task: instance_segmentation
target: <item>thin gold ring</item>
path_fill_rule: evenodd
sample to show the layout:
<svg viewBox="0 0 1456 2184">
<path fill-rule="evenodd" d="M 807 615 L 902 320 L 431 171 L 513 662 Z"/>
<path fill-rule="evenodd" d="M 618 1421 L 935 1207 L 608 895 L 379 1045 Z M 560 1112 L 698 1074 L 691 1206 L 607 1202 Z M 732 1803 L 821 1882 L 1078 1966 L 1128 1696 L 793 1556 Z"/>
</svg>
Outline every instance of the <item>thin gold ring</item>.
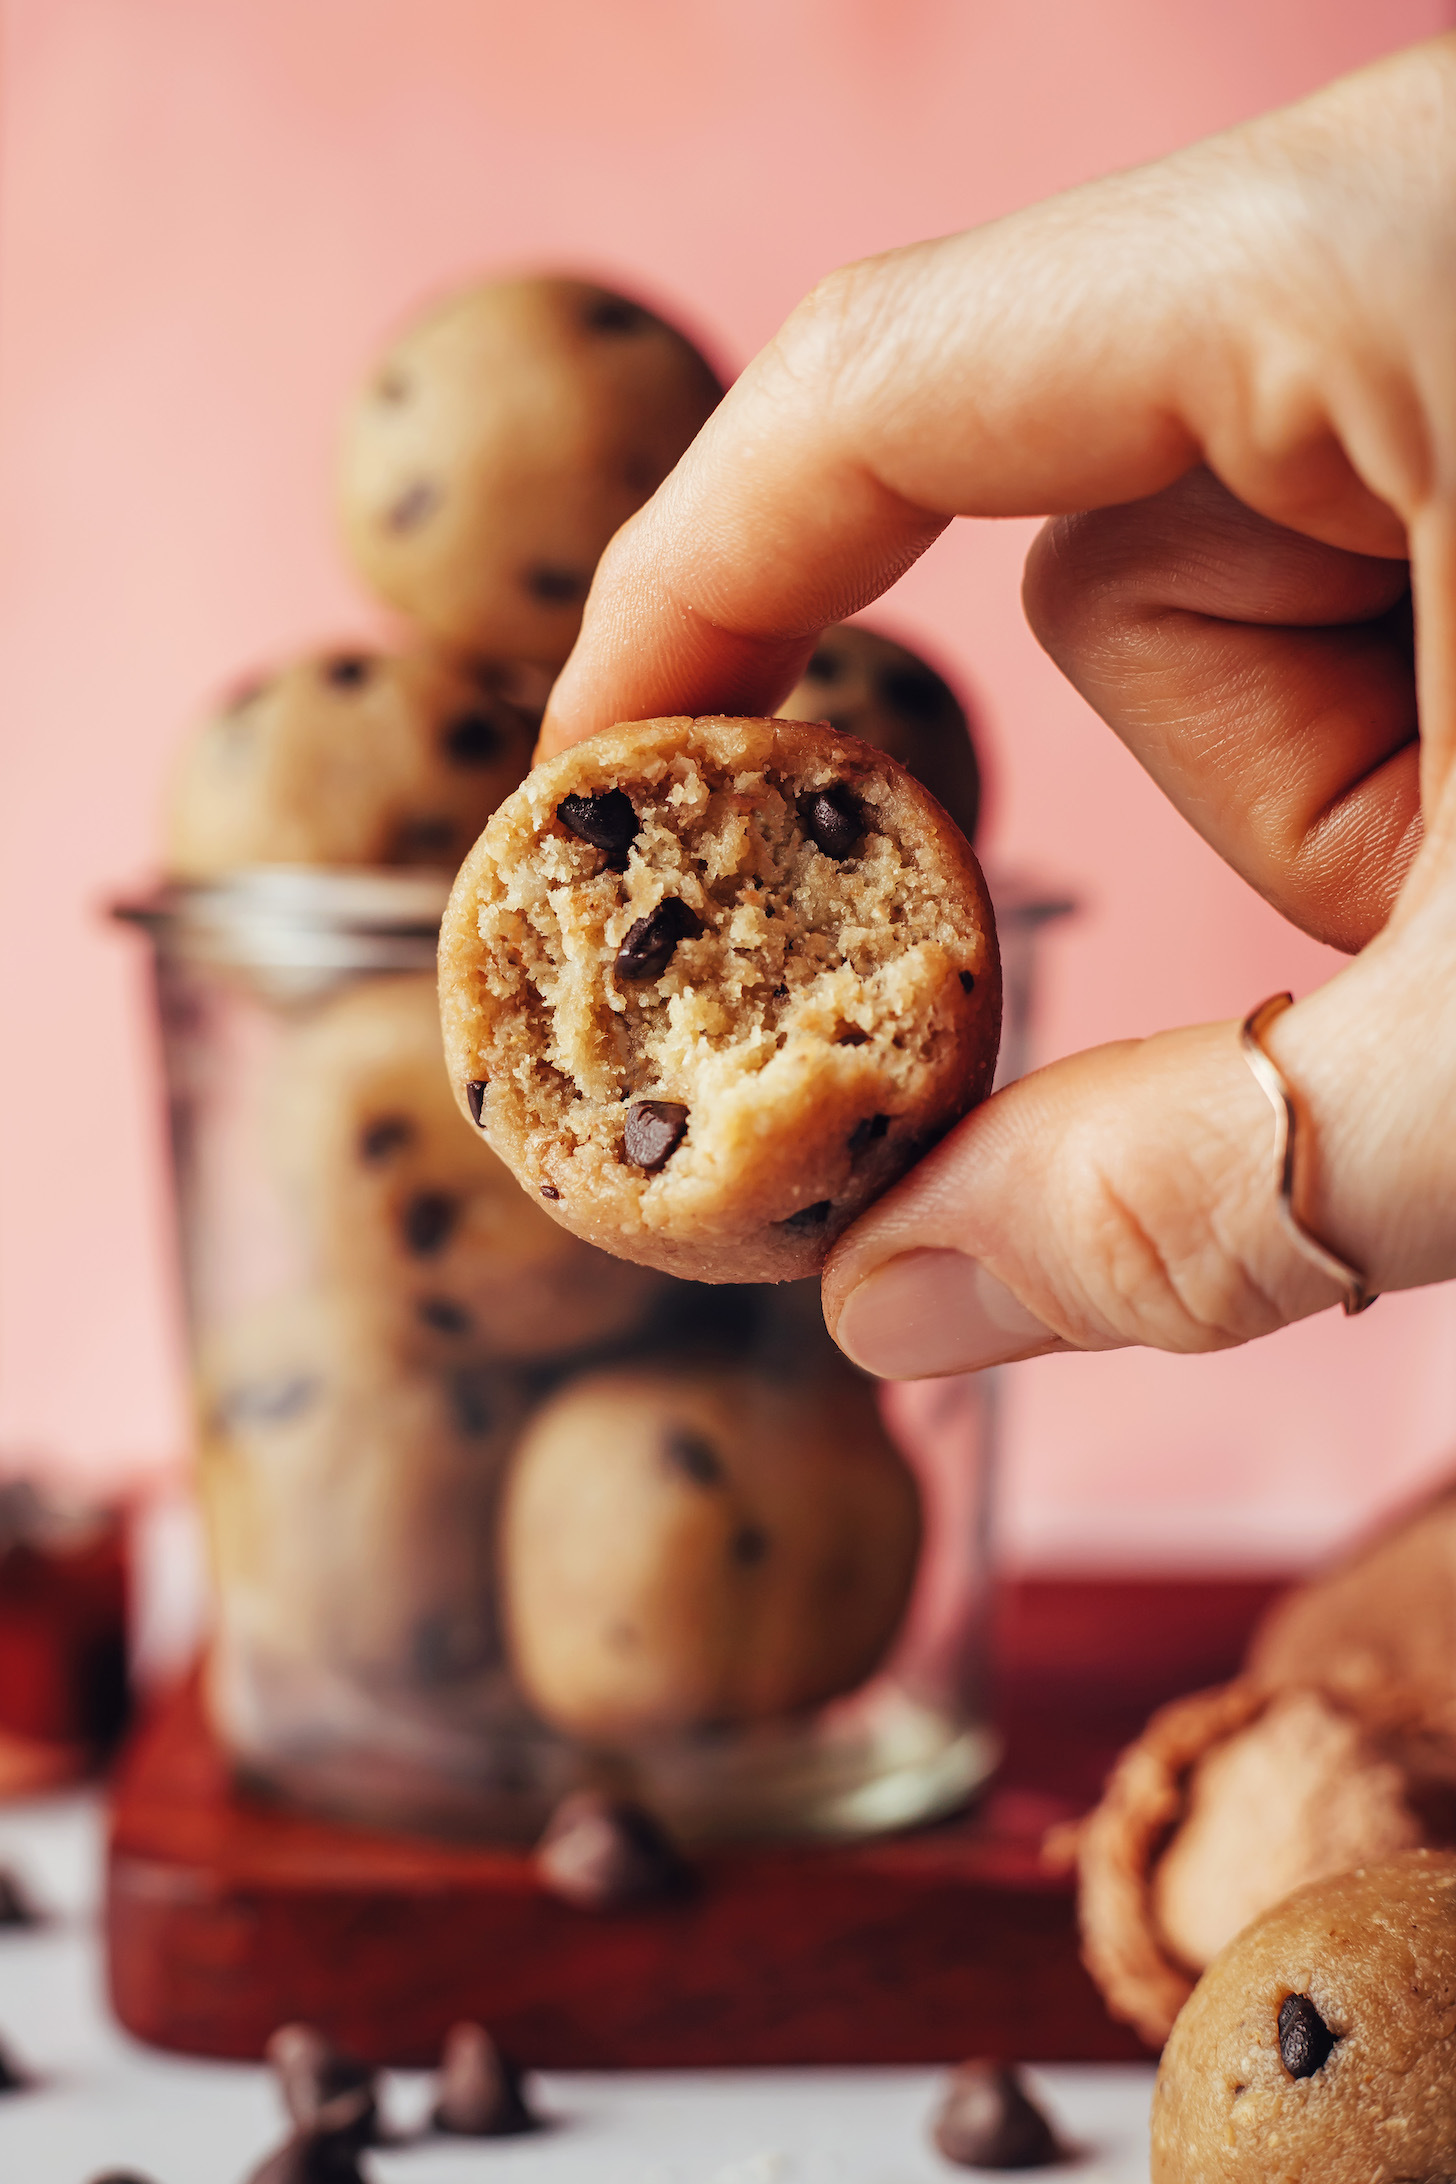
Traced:
<svg viewBox="0 0 1456 2184">
<path fill-rule="evenodd" d="M 1278 1173 L 1278 1211 L 1289 1237 L 1305 1258 L 1337 1284 L 1341 1291 L 1343 1311 L 1348 1316 L 1358 1315 L 1375 1302 L 1379 1292 L 1370 1290 L 1360 1272 L 1327 1247 L 1302 1221 L 1294 1206 L 1294 1180 L 1298 1116 L 1294 1092 L 1263 1044 L 1263 1033 L 1276 1018 L 1292 1005 L 1293 995 L 1285 991 L 1266 998 L 1244 1021 L 1240 1030 L 1240 1048 L 1253 1075 L 1269 1099 L 1276 1115 L 1275 1150 Z"/>
</svg>

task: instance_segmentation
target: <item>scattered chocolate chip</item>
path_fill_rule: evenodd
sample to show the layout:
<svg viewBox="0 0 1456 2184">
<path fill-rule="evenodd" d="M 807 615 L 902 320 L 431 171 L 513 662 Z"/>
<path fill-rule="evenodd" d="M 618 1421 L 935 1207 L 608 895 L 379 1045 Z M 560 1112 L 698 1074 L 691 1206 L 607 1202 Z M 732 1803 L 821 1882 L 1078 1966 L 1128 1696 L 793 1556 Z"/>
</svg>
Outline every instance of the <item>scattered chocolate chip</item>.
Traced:
<svg viewBox="0 0 1456 2184">
<path fill-rule="evenodd" d="M 560 1200 L 562 1194 L 556 1186 L 548 1182 L 540 1185 L 540 1195 L 549 1201 L 556 1202 Z"/>
<path fill-rule="evenodd" d="M 572 605 L 584 600 L 590 587 L 590 573 L 546 565 L 538 565 L 525 572 L 521 580 L 528 593 L 540 603 L 550 605 Z"/>
<path fill-rule="evenodd" d="M 444 2044 L 432 2115 L 435 2130 L 446 2134 L 490 2138 L 519 2134 L 537 2128 L 538 2122 L 525 2100 L 521 2073 L 481 2025 L 466 2022 L 451 2027 Z"/>
<path fill-rule="evenodd" d="M 852 1157 L 857 1157 L 872 1143 L 883 1137 L 889 1129 L 891 1117 L 881 1112 L 860 1121 L 851 1133 L 848 1143 Z"/>
<path fill-rule="evenodd" d="M 349 653 L 332 656 L 321 663 L 320 672 L 323 679 L 330 686 L 341 689 L 355 689 L 363 686 L 372 676 L 374 662 L 365 654 Z"/>
<path fill-rule="evenodd" d="M 442 496 L 438 485 L 422 479 L 411 483 L 386 511 L 384 520 L 387 528 L 396 533 L 405 533 L 417 528 L 431 516 L 440 504 Z"/>
<path fill-rule="evenodd" d="M 657 1172 L 665 1165 L 685 1135 L 690 1111 L 681 1103 L 654 1100 L 634 1103 L 629 1109 L 624 1130 L 624 1149 L 627 1161 L 648 1173 Z"/>
<path fill-rule="evenodd" d="M 584 324 L 592 331 L 615 334 L 635 334 L 642 331 L 652 323 L 650 315 L 639 306 L 624 297 L 609 293 L 604 293 L 588 302 L 584 314 Z"/>
<path fill-rule="evenodd" d="M 1051 2165 L 1065 2156 L 1050 2123 L 1026 2094 L 1017 2070 L 1004 2064 L 981 2060 L 965 2063 L 954 2073 L 943 2104 L 932 2127 L 933 2143 L 945 2158 L 955 2164 L 994 2170 L 1019 2169 Z"/>
<path fill-rule="evenodd" d="M 665 1450 L 669 1465 L 682 1473 L 696 1485 L 706 1488 L 720 1487 L 725 1483 L 726 1475 L 722 1461 L 710 1442 L 703 1436 L 690 1430 L 675 1430 L 666 1437 Z"/>
<path fill-rule="evenodd" d="M 840 679 L 843 671 L 842 663 L 832 650 L 820 648 L 812 654 L 804 670 L 805 679 L 820 683 L 832 683 Z"/>
<path fill-rule="evenodd" d="M 680 941 L 697 936 L 702 930 L 701 920 L 679 896 L 664 896 L 653 910 L 631 926 L 621 944 L 616 957 L 615 968 L 618 976 L 629 981 L 640 982 L 659 979 L 667 967 Z"/>
<path fill-rule="evenodd" d="M 19 1878 L 11 1870 L 0 1868 L 0 1928 L 15 1929 L 31 1928 L 43 1923 L 42 1916 Z"/>
<path fill-rule="evenodd" d="M 280 1424 L 302 1414 L 316 1398 L 321 1384 L 315 1376 L 299 1374 L 274 1380 L 245 1384 L 225 1393 L 217 1407 L 218 1418 L 225 1427 L 256 1425 L 269 1426 Z"/>
<path fill-rule="evenodd" d="M 483 767 L 493 762 L 501 750 L 502 736 L 497 724 L 483 713 L 469 713 L 459 717 L 446 727 L 440 738 L 440 748 L 449 762 L 465 768 Z"/>
<path fill-rule="evenodd" d="M 628 796 L 620 788 L 593 795 L 572 794 L 563 799 L 556 812 L 557 819 L 579 838 L 615 857 L 623 859 L 639 830 L 638 816 Z"/>
<path fill-rule="evenodd" d="M 963 990 L 968 994 L 974 991 L 976 981 L 973 973 L 964 970 L 959 973 L 959 981 Z"/>
<path fill-rule="evenodd" d="M 884 700 L 890 708 L 918 722 L 931 722 L 951 701 L 947 686 L 928 669 L 908 667 L 887 667 L 878 677 L 879 689 Z"/>
<path fill-rule="evenodd" d="M 776 1225 L 795 1231 L 809 1230 L 819 1226 L 827 1219 L 832 1209 L 833 1200 L 823 1200 L 808 1205 Z"/>
<path fill-rule="evenodd" d="M 35 2082 L 31 2075 L 18 2064 L 5 2046 L 0 2045 L 0 2097 L 28 2090 Z"/>
<path fill-rule="evenodd" d="M 446 1245 L 459 1220 L 461 1208 L 458 1200 L 444 1192 L 425 1191 L 416 1194 L 406 1202 L 400 1218 L 400 1228 L 407 1249 L 415 1256 L 428 1257 L 438 1254 Z"/>
<path fill-rule="evenodd" d="M 287 2140 L 249 2174 L 245 2184 L 369 2184 L 360 2166 L 356 2146 L 331 2136 L 299 2133 Z"/>
<path fill-rule="evenodd" d="M 1280 2054 L 1285 2068 L 1295 2080 L 1311 2077 L 1322 2068 L 1332 2051 L 1338 2037 L 1333 2034 L 1308 1996 L 1301 1994 L 1289 1994 L 1278 2010 L 1277 2025 Z"/>
<path fill-rule="evenodd" d="M 481 1126 L 485 1101 L 488 1090 L 488 1080 L 469 1080 L 465 1087 L 468 1107 L 472 1119 L 477 1126 Z"/>
<path fill-rule="evenodd" d="M 548 1824 L 536 1851 L 536 1867 L 543 1886 L 579 1908 L 602 1910 L 683 1896 L 692 1884 L 692 1872 L 658 1821 L 641 1806 L 584 1790 L 565 1798 Z"/>
<path fill-rule="evenodd" d="M 770 1548 L 769 1535 L 762 1527 L 746 1523 L 736 1531 L 730 1543 L 730 1557 L 737 1565 L 747 1568 L 756 1567 L 766 1559 Z"/>
<path fill-rule="evenodd" d="M 366 1164 L 377 1165 L 412 1142 L 416 1134 L 414 1123 L 404 1115 L 385 1115 L 365 1124 L 359 1135 L 358 1146 L 359 1156 Z"/>
<path fill-rule="evenodd" d="M 274 2074 L 288 2116 L 300 2134 L 323 2137 L 355 2147 L 371 2142 L 378 2122 L 377 2075 L 373 2068 L 341 2053 L 314 2027 L 300 2022 L 279 2027 L 265 2044 L 265 2057 Z"/>
<path fill-rule="evenodd" d="M 88 2184 L 153 2184 L 153 2180 L 144 2176 L 139 2172 L 128 2170 L 109 2170 L 96 2175 L 88 2180 Z"/>
<path fill-rule="evenodd" d="M 429 1296 L 419 1300 L 415 1308 L 416 1316 L 420 1323 L 436 1332 L 446 1335 L 463 1337 L 473 1333 L 474 1323 L 471 1313 L 453 1299 L 440 1296 Z"/>
<path fill-rule="evenodd" d="M 812 793 L 801 800 L 800 813 L 806 832 L 822 851 L 836 861 L 842 861 L 854 854 L 862 838 L 864 827 L 863 813 L 859 801 L 844 783 L 837 783 L 825 790 Z"/>
</svg>

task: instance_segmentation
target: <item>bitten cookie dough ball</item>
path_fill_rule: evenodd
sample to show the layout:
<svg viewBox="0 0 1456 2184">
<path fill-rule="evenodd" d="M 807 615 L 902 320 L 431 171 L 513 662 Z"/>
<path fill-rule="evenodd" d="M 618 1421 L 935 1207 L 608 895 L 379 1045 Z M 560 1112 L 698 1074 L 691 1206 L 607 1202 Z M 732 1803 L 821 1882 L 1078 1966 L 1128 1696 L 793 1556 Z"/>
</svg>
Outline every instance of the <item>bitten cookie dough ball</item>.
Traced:
<svg viewBox="0 0 1456 2184">
<path fill-rule="evenodd" d="M 167 824 L 166 867 L 174 878 L 203 881 L 251 865 L 407 866 L 454 870 L 490 815 L 528 769 L 540 711 L 521 696 L 521 679 L 506 668 L 470 668 L 421 651 L 394 655 L 350 650 L 307 656 L 240 690 L 203 725 L 185 754 L 176 780 Z"/>
<path fill-rule="evenodd" d="M 1369 1864 L 1296 1893 L 1248 1929 L 1214 1961 L 1178 2018 L 1162 2059 L 1152 2108 L 1152 2184 L 1449 2184 L 1456 2162 L 1456 1855 L 1418 1850 L 1393 1861 Z"/>
<path fill-rule="evenodd" d="M 933 793 L 969 839 L 974 839 L 980 806 L 980 772 L 966 711 L 948 683 L 913 651 L 859 625 L 845 624 L 824 630 L 799 684 L 780 709 L 786 719 L 819 720 L 888 752 Z"/>
<path fill-rule="evenodd" d="M 1000 971 L 990 904 L 972 852 L 935 801 L 887 755 L 820 726 L 761 719 L 679 718 L 621 725 L 542 764 L 495 816 L 459 874 L 442 928 L 440 962 L 446 1049 L 458 1098 L 520 1180 L 565 1226 L 620 1256 L 708 1282 L 780 1281 L 816 1272 L 838 1234 L 990 1088 L 999 1037 Z"/>
<path fill-rule="evenodd" d="M 815 1383 L 783 1384 L 739 1371 L 641 1369 L 589 1375 L 554 1399 L 535 1417 L 512 1466 L 502 1516 L 502 1593 L 512 1665 L 525 1695 L 550 1724 L 592 1741 L 629 1742 L 698 1727 L 784 1715 L 852 1689 L 872 1671 L 890 1644 L 909 1597 L 920 1535 L 919 1501 L 913 1477 L 884 1435 L 870 1390 L 847 1373 Z"/>
<path fill-rule="evenodd" d="M 496 281 L 456 295 L 404 332 L 378 362 L 349 414 L 342 453 L 341 502 L 346 544 L 361 575 L 388 601 L 448 644 L 558 665 L 571 648 L 597 560 L 614 532 L 657 489 L 722 396 L 721 383 L 693 345 L 671 325 L 626 297 L 588 282 L 560 277 Z"/>
<path fill-rule="evenodd" d="M 529 1197 L 457 1109 L 444 1063 L 435 981 L 427 975 L 372 979 L 332 1001 L 296 1033 L 282 1053 L 272 1132 L 278 1160 L 307 1214 L 317 1263 L 333 1284 L 351 1292 L 404 1356 L 426 1364 L 473 1357 L 536 1359 L 591 1346 L 641 1327 L 666 1284 L 644 1269 L 622 1267 L 563 1230 Z"/>
</svg>

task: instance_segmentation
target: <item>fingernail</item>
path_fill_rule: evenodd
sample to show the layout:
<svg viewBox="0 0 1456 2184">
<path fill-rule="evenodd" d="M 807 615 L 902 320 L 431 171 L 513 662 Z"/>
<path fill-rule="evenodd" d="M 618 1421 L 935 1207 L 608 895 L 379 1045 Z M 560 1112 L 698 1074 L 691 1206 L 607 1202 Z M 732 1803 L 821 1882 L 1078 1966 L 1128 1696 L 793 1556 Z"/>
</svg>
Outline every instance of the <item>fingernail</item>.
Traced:
<svg viewBox="0 0 1456 2184">
<path fill-rule="evenodd" d="M 873 1272 L 850 1293 L 834 1329 L 835 1340 L 856 1365 L 879 1377 L 896 1380 L 934 1377 L 1029 1358 L 1061 1346 L 1059 1339 L 974 1259 L 952 1249 L 924 1248 L 897 1256 Z"/>
</svg>

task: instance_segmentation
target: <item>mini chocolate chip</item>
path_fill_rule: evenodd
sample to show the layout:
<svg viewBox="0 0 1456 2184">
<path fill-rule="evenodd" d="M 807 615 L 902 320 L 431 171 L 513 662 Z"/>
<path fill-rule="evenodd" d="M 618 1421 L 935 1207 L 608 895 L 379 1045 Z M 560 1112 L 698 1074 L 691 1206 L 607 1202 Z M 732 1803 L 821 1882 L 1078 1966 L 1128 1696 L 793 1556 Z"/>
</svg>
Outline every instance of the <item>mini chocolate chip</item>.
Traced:
<svg viewBox="0 0 1456 2184">
<path fill-rule="evenodd" d="M 624 855 L 637 835 L 640 822 L 629 797 L 619 788 L 593 795 L 570 794 L 557 806 L 556 817 L 569 831 L 592 846 L 614 855 Z"/>
<path fill-rule="evenodd" d="M 249 2174 L 244 2184 L 367 2184 L 355 2147 L 330 2135 L 298 2133 L 285 2142 Z"/>
<path fill-rule="evenodd" d="M 461 1208 L 458 1200 L 445 1192 L 425 1191 L 416 1194 L 406 1202 L 400 1217 L 400 1229 L 407 1248 L 413 1256 L 432 1257 L 444 1248 L 459 1219 Z"/>
<path fill-rule="evenodd" d="M 359 1157 L 367 1164 L 379 1164 L 412 1142 L 417 1134 L 413 1122 L 404 1115 L 386 1115 L 366 1124 L 361 1131 L 358 1142 Z"/>
<path fill-rule="evenodd" d="M 12 1929 L 31 1928 L 42 1923 L 41 1916 L 25 1888 L 16 1875 L 8 1869 L 0 1868 L 0 1928 Z"/>
<path fill-rule="evenodd" d="M 842 678 L 843 664 L 833 651 L 821 647 L 812 654 L 804 670 L 805 679 L 821 683 L 832 683 Z"/>
<path fill-rule="evenodd" d="M 360 654 L 338 654 L 321 663 L 320 673 L 327 684 L 338 689 L 355 689 L 364 685 L 371 677 L 374 663 L 368 656 Z"/>
<path fill-rule="evenodd" d="M 777 1224 L 785 1229 L 802 1230 L 811 1229 L 820 1225 L 826 1220 L 832 1209 L 832 1200 L 823 1200 L 808 1205 Z"/>
<path fill-rule="evenodd" d="M 679 896 L 664 896 L 653 910 L 632 925 L 621 944 L 616 957 L 615 968 L 619 977 L 635 983 L 659 979 L 666 969 L 680 941 L 697 936 L 702 930 L 701 920 Z"/>
<path fill-rule="evenodd" d="M 1289 1994 L 1278 2010 L 1277 2025 L 1280 2053 L 1285 2068 L 1295 2080 L 1311 2077 L 1322 2068 L 1332 2051 L 1338 2037 L 1332 2033 L 1309 1997 L 1302 1994 Z"/>
<path fill-rule="evenodd" d="M 665 1444 L 667 1461 L 699 1487 L 716 1488 L 725 1484 L 726 1474 L 722 1461 L 710 1442 L 703 1436 L 690 1430 L 676 1430 L 669 1433 Z"/>
<path fill-rule="evenodd" d="M 369 2066 L 337 2051 L 318 2029 L 303 2022 L 280 2026 L 267 2041 L 264 2054 L 275 2076 L 288 2116 L 298 2131 L 357 2147 L 373 2140 L 377 2118 L 376 2072 Z"/>
<path fill-rule="evenodd" d="M 153 2180 L 145 2177 L 139 2172 L 131 2170 L 107 2170 L 96 2175 L 88 2180 L 88 2184 L 153 2184 Z"/>
<path fill-rule="evenodd" d="M 218 1406 L 219 1417 L 225 1426 L 278 1425 L 300 1415 L 312 1404 L 320 1390 L 320 1382 L 315 1376 L 300 1374 L 275 1380 L 245 1384 L 225 1394 Z"/>
<path fill-rule="evenodd" d="M 625 297 L 609 293 L 604 293 L 588 302 L 584 314 L 584 323 L 592 331 L 616 334 L 636 334 L 652 323 L 648 313 Z"/>
<path fill-rule="evenodd" d="M 537 2122 L 524 2097 L 521 2072 L 481 2025 L 466 2022 L 454 2025 L 446 2036 L 431 2117 L 436 2130 L 447 2134 L 488 2138 L 519 2134 L 537 2128 Z"/>
<path fill-rule="evenodd" d="M 770 1541 L 767 1532 L 760 1526 L 748 1524 L 739 1528 L 730 1542 L 730 1552 L 732 1560 L 741 1567 L 755 1567 L 764 1561 L 769 1553 Z"/>
<path fill-rule="evenodd" d="M 0 2096 L 16 2093 L 30 2089 L 34 2082 L 30 2074 L 22 2068 L 4 2046 L 0 2044 Z"/>
<path fill-rule="evenodd" d="M 858 800 L 844 783 L 835 783 L 825 790 L 812 793 L 801 799 L 800 814 L 806 832 L 822 851 L 836 861 L 842 861 L 854 854 L 862 838 L 864 827 L 863 812 Z"/>
<path fill-rule="evenodd" d="M 590 587 L 590 573 L 547 565 L 539 565 L 524 572 L 521 581 L 528 593 L 539 602 L 550 605 L 571 605 L 584 600 Z"/>
<path fill-rule="evenodd" d="M 412 482 L 386 511 L 384 520 L 387 528 L 396 533 L 404 533 L 416 529 L 432 515 L 440 504 L 442 496 L 439 487 L 431 481 L 420 479 Z"/>
<path fill-rule="evenodd" d="M 463 1337 L 472 1333 L 474 1326 L 473 1317 L 467 1309 L 448 1297 L 432 1296 L 420 1299 L 415 1306 L 415 1314 L 420 1323 L 436 1332 L 449 1336 Z"/>
<path fill-rule="evenodd" d="M 855 1026 L 848 1026 L 838 1032 L 834 1043 L 854 1048 L 870 1042 L 870 1034 Z"/>
<path fill-rule="evenodd" d="M 560 1200 L 562 1195 L 559 1189 L 548 1181 L 540 1186 L 540 1195 L 549 1201 L 556 1202 Z"/>
<path fill-rule="evenodd" d="M 906 667 L 889 667 L 878 676 L 880 691 L 885 702 L 893 709 L 918 722 L 928 722 L 942 711 L 950 697 L 947 687 L 932 673 L 922 668 Z"/>
<path fill-rule="evenodd" d="M 993 2170 L 1021 2169 L 1050 2165 L 1065 2157 L 1051 2124 L 1028 2096 L 1015 2068 L 993 2061 L 972 2061 L 961 2066 L 953 2075 L 945 2099 L 931 2130 L 937 2151 L 954 2164 Z"/>
<path fill-rule="evenodd" d="M 889 1129 L 890 1117 L 881 1112 L 858 1122 L 848 1140 L 851 1155 L 856 1157 L 867 1148 L 869 1144 L 883 1137 Z"/>
<path fill-rule="evenodd" d="M 692 1872 L 658 1821 L 643 1807 L 593 1791 L 580 1791 L 565 1798 L 549 1822 L 536 1851 L 536 1869 L 544 1887 L 581 1909 L 603 1910 L 680 1897 L 692 1887 Z"/>
<path fill-rule="evenodd" d="M 649 1173 L 659 1171 L 675 1151 L 688 1129 L 689 1109 L 681 1103 L 652 1100 L 634 1103 L 629 1109 L 624 1130 L 624 1149 L 627 1161 Z"/>
<path fill-rule="evenodd" d="M 501 732 L 495 722 L 483 713 L 466 713 L 450 723 L 441 734 L 440 747 L 448 762 L 465 768 L 482 767 L 490 764 L 499 754 L 502 744 Z"/>
<path fill-rule="evenodd" d="M 465 1087 L 468 1107 L 472 1120 L 481 1127 L 486 1096 L 488 1089 L 488 1080 L 469 1080 Z"/>
<path fill-rule="evenodd" d="M 968 994 L 974 991 L 976 981 L 973 973 L 964 970 L 959 973 L 959 981 L 963 990 Z"/>
</svg>

